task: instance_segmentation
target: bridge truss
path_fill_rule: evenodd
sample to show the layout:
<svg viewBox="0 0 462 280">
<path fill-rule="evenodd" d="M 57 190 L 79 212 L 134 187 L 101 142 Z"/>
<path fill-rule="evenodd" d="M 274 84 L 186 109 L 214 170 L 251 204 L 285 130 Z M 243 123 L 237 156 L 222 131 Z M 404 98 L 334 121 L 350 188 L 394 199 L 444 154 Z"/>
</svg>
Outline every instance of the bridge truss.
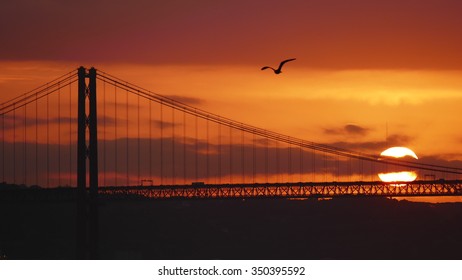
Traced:
<svg viewBox="0 0 462 280">
<path fill-rule="evenodd" d="M 312 183 L 308 182 L 290 183 L 239 184 L 216 184 L 161 186 L 113 187 L 100 188 L 99 193 L 103 195 L 109 195 L 113 197 L 122 197 L 133 196 L 156 199 L 179 199 L 186 198 L 191 199 L 238 198 L 330 198 L 344 196 L 378 196 L 391 197 L 414 196 L 451 196 L 462 195 L 462 181 L 458 180 L 451 181 L 416 181 L 411 183 L 395 184 L 385 184 L 379 181 L 369 182 L 334 182 Z"/>
<path fill-rule="evenodd" d="M 146 186 L 113 186 L 99 188 L 98 192 L 100 199 L 152 199 L 156 200 L 175 199 L 239 199 L 262 198 L 309 199 L 319 199 L 341 197 L 405 197 L 428 196 L 462 196 L 462 180 L 445 181 L 439 180 L 437 181 L 416 181 L 411 183 L 393 184 L 388 184 L 378 181 L 368 182 L 364 181 L 352 182 L 321 182 L 274 183 L 238 184 L 209 184 Z M 18 189 L 2 190 L 0 201 L 19 201 L 47 200 L 72 201 L 79 197 L 76 188 L 50 188 L 48 189 Z"/>
</svg>

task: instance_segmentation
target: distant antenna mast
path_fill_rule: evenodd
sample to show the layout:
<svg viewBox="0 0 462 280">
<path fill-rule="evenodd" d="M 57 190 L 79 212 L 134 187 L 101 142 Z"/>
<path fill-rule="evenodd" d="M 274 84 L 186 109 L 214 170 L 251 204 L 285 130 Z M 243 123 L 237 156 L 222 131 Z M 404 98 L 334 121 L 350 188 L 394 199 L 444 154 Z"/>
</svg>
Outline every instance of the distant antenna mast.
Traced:
<svg viewBox="0 0 462 280">
<path fill-rule="evenodd" d="M 388 146 L 388 122 L 386 122 L 386 139 L 385 140 L 387 148 Z"/>
</svg>

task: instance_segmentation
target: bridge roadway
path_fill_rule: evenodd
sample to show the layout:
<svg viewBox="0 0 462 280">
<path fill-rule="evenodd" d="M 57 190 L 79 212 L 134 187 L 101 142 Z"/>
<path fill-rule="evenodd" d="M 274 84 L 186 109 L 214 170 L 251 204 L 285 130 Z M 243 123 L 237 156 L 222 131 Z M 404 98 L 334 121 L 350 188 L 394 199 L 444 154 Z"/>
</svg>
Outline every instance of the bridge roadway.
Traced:
<svg viewBox="0 0 462 280">
<path fill-rule="evenodd" d="M 356 196 L 382 196 L 389 197 L 422 196 L 462 196 L 462 180 L 438 180 L 436 181 L 415 181 L 411 183 L 405 183 L 387 184 L 379 181 L 335 182 L 316 182 L 278 183 L 232 184 L 215 184 L 195 183 L 187 185 L 137 186 L 112 186 L 100 187 L 98 193 L 102 199 L 134 199 L 138 198 L 161 199 L 216 199 L 239 198 L 324 198 Z M 77 196 L 77 188 L 72 187 L 64 188 L 42 188 L 0 189 L 0 201 L 59 200 L 75 200 Z"/>
<path fill-rule="evenodd" d="M 410 183 L 405 183 L 387 184 L 379 181 L 365 182 L 367 181 L 349 182 L 321 182 L 275 183 L 235 184 L 216 184 L 194 183 L 190 185 L 139 186 L 115 187 L 103 187 L 99 189 L 99 194 L 105 194 L 117 197 L 140 196 L 155 199 L 193 199 L 246 198 L 326 198 L 346 196 L 379 196 L 392 197 L 415 196 L 457 196 L 462 195 L 462 180 L 453 180 L 449 181 L 441 180 L 435 181 L 417 181 Z"/>
</svg>

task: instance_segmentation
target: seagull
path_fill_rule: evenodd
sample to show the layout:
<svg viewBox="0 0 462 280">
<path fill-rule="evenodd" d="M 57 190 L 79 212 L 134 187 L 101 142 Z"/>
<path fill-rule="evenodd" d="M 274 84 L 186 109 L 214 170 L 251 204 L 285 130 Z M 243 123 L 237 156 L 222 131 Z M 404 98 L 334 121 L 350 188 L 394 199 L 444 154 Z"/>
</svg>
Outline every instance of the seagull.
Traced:
<svg viewBox="0 0 462 280">
<path fill-rule="evenodd" d="M 295 60 L 297 58 L 291 58 L 293 59 L 288 59 L 281 62 L 279 65 L 278 69 L 275 69 L 269 66 L 265 66 L 260 69 L 263 70 L 264 70 L 269 68 L 273 70 L 275 74 L 280 74 L 282 72 L 281 69 L 283 65 L 287 62 Z"/>
</svg>

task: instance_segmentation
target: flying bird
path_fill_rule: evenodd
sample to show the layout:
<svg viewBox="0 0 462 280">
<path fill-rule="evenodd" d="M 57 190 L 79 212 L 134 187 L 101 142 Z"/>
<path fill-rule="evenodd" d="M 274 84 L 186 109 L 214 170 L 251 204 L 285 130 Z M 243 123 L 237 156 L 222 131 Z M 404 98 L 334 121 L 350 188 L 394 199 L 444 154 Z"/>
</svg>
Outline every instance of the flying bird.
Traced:
<svg viewBox="0 0 462 280">
<path fill-rule="evenodd" d="M 291 58 L 293 59 L 288 59 L 283 61 L 280 63 L 278 68 L 276 69 L 273 68 L 269 66 L 265 66 L 260 69 L 263 70 L 264 70 L 269 68 L 273 70 L 275 74 L 280 74 L 282 71 L 281 70 L 284 64 L 290 61 L 292 61 L 296 59 L 297 58 Z"/>
</svg>

